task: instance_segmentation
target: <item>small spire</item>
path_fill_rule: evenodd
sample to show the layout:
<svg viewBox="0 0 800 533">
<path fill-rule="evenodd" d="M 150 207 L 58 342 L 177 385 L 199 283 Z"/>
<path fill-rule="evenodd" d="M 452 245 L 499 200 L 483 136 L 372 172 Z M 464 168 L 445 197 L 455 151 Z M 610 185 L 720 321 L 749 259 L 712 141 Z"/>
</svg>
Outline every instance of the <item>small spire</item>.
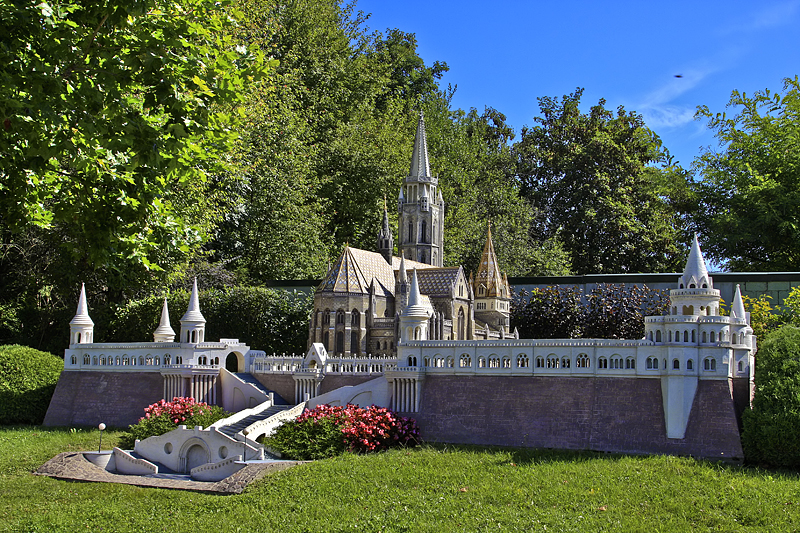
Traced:
<svg viewBox="0 0 800 533">
<path fill-rule="evenodd" d="M 205 319 L 200 310 L 199 297 L 196 276 L 194 279 L 193 286 L 187 311 L 180 321 L 183 322 L 201 322 L 205 323 Z"/>
<path fill-rule="evenodd" d="M 85 285 L 82 283 L 76 314 L 70 322 L 70 325 L 77 326 L 93 326 L 94 324 L 89 315 L 85 290 Z"/>
<path fill-rule="evenodd" d="M 731 316 L 737 318 L 746 318 L 746 312 L 744 306 L 739 284 L 737 284 L 733 302 L 732 303 L 731 312 Z"/>
<path fill-rule="evenodd" d="M 409 177 L 431 177 L 426 137 L 424 118 L 423 113 L 420 112 L 412 157 L 411 165 L 409 173 Z"/>
<path fill-rule="evenodd" d="M 411 287 L 409 293 L 408 307 L 420 305 L 421 299 L 421 294 L 419 288 L 417 273 L 417 269 L 414 267 L 412 274 Z"/>
<path fill-rule="evenodd" d="M 404 284 L 408 282 L 405 262 L 405 258 L 403 253 L 401 253 L 400 263 L 399 268 L 398 279 L 399 283 Z"/>
<path fill-rule="evenodd" d="M 712 281 L 708 274 L 705 262 L 700 249 L 697 234 L 695 234 L 683 275 L 679 281 L 683 289 L 694 288 L 713 288 Z"/>
<path fill-rule="evenodd" d="M 169 313 L 167 299 L 165 296 L 162 308 L 160 322 L 153 334 L 155 342 L 174 342 L 175 333 L 170 324 Z"/>
</svg>

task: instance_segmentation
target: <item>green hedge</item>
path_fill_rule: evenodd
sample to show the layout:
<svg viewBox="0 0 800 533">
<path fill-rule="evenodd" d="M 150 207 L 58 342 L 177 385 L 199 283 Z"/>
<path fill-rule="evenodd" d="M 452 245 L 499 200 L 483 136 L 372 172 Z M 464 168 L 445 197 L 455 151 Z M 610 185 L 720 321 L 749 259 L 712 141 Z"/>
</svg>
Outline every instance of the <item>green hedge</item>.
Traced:
<svg viewBox="0 0 800 533">
<path fill-rule="evenodd" d="M 63 360 L 49 353 L 18 345 L 0 345 L 0 425 L 15 424 L 41 424 L 44 418 L 60 374 L 63 368 Z"/>
<path fill-rule="evenodd" d="M 800 327 L 785 326 L 770 334 L 761 344 L 757 356 L 755 368 L 755 383 L 756 389 L 752 409 L 744 412 L 742 442 L 746 459 L 750 462 L 775 466 L 800 468 Z"/>
</svg>

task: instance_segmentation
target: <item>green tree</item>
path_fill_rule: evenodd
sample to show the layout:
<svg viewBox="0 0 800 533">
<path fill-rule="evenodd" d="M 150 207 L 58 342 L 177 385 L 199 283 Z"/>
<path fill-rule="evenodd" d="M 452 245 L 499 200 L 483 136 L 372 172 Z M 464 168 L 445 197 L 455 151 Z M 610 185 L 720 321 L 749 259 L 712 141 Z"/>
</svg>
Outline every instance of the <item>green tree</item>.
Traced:
<svg viewBox="0 0 800 533">
<path fill-rule="evenodd" d="M 696 207 L 693 215 L 694 229 L 703 236 L 705 254 L 730 269 L 744 271 L 791 271 L 800 269 L 800 83 L 797 77 L 785 79 L 782 93 L 772 93 L 768 88 L 749 97 L 745 93 L 733 91 L 728 107 L 738 110 L 731 118 L 725 113 L 712 114 L 706 106 L 699 107 L 697 116 L 706 118 L 720 145 L 720 150 L 708 150 L 694 162 L 702 177 L 693 188 L 696 195 Z"/>
<path fill-rule="evenodd" d="M 0 32 L 4 40 L 0 52 L 0 178 L 0 219 L 6 231 L 19 232 L 33 226 L 62 229 L 70 237 L 62 244 L 67 254 L 96 267 L 157 269 L 184 256 L 201 243 L 211 229 L 217 200 L 214 179 L 225 167 L 225 154 L 232 147 L 236 114 L 225 110 L 227 105 L 240 100 L 249 79 L 261 73 L 260 55 L 226 37 L 233 13 L 216 1 L 202 0 L 117 2 L 63 1 L 51 3 L 30 1 L 0 3 Z"/>
<path fill-rule="evenodd" d="M 616 113 L 606 110 L 602 99 L 585 114 L 578 109 L 583 90 L 579 89 L 561 99 L 547 97 L 539 98 L 541 116 L 535 118 L 536 126 L 523 129 L 520 141 L 513 146 L 517 161 L 517 175 L 522 193 L 539 212 L 539 224 L 545 237 L 559 237 L 571 257 L 573 271 L 577 273 L 648 272 L 671 270 L 678 267 L 680 262 L 677 233 L 674 227 L 676 212 L 663 195 L 666 179 L 659 175 L 666 170 L 653 166 L 668 163 L 668 157 L 658 137 L 646 127 L 640 114 L 619 108 Z"/>
</svg>

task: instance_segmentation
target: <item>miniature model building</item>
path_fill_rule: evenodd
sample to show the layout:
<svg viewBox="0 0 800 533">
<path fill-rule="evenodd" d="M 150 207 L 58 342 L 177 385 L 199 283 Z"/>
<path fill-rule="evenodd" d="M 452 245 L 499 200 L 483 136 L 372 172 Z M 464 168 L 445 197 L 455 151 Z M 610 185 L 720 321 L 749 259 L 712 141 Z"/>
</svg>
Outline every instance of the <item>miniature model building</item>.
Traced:
<svg viewBox="0 0 800 533">
<path fill-rule="evenodd" d="M 431 175 L 426 139 L 424 117 L 420 115 L 417 128 L 410 169 L 398 196 L 399 231 L 398 246 L 400 257 L 393 256 L 394 240 L 386 209 L 377 239 L 378 251 L 372 252 L 346 246 L 315 292 L 314 311 L 310 325 L 308 345 L 321 342 L 329 353 L 336 355 L 357 355 L 361 354 L 396 355 L 397 344 L 403 340 L 399 327 L 399 317 L 408 303 L 410 271 L 416 268 L 420 292 L 428 308 L 428 338 L 442 340 L 498 339 L 509 337 L 510 290 L 507 279 L 500 271 L 489 230 L 478 272 L 467 281 L 462 267 L 442 267 L 445 204 L 438 186 L 438 178 Z"/>
</svg>

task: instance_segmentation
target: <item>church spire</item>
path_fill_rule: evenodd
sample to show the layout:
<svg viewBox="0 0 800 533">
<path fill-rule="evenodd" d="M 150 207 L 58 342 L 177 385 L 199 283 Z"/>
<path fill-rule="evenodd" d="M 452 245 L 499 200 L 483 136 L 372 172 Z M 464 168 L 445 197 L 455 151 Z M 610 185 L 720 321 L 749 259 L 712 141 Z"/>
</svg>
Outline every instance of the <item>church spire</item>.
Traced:
<svg viewBox="0 0 800 533">
<path fill-rule="evenodd" d="M 431 175 L 428 153 L 425 125 L 423 113 L 420 111 L 416 133 L 409 176 L 414 178 L 423 177 L 430 177 Z"/>
<path fill-rule="evenodd" d="M 501 274 L 493 246 L 490 222 L 480 264 L 474 282 L 475 284 L 474 289 L 477 294 L 479 285 L 483 284 L 486 291 L 486 296 L 493 297 L 507 297 L 508 295 L 504 293 L 503 275 Z"/>
<path fill-rule="evenodd" d="M 386 200 L 384 197 L 384 209 L 382 225 L 378 235 L 378 251 L 391 266 L 394 248 L 393 235 L 389 224 L 388 213 L 386 205 Z"/>
<path fill-rule="evenodd" d="M 735 293 L 731 309 L 731 316 L 737 318 L 746 318 L 746 312 L 744 306 L 739 283 L 737 284 Z"/>
</svg>

